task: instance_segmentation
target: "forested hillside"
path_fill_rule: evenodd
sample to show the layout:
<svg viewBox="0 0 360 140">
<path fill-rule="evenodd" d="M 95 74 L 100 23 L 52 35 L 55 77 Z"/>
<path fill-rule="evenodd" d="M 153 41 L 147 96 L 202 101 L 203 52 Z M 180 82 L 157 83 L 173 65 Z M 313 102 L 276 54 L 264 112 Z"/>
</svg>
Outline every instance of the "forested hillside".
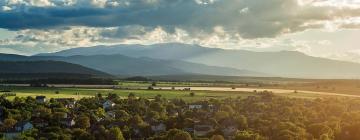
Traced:
<svg viewBox="0 0 360 140">
<path fill-rule="evenodd" d="M 108 74 L 99 71 L 84 67 L 80 65 L 63 62 L 55 61 L 0 61 L 0 76 L 5 77 L 12 78 L 8 76 L 20 77 L 22 76 L 27 77 L 32 77 L 30 76 L 38 77 L 46 77 L 51 78 L 52 76 L 50 75 L 56 75 L 67 74 L 75 76 L 73 75 L 85 76 L 102 77 L 109 76 Z"/>
</svg>

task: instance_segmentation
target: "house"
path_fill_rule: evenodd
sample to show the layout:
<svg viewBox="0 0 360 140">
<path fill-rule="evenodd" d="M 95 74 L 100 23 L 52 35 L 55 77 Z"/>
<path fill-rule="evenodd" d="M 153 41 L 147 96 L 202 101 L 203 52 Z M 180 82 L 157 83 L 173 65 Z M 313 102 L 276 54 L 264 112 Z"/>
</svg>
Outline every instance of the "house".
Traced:
<svg viewBox="0 0 360 140">
<path fill-rule="evenodd" d="M 32 123 L 35 127 L 40 128 L 47 127 L 49 125 L 47 121 L 48 120 L 46 120 L 39 118 L 34 118 L 32 121 Z"/>
<path fill-rule="evenodd" d="M 76 100 L 73 98 L 58 98 L 54 100 L 56 100 L 56 101 L 62 104 L 67 108 L 74 108 L 76 104 Z"/>
<path fill-rule="evenodd" d="M 64 118 L 60 120 L 60 122 L 63 126 L 67 127 L 71 127 L 75 125 L 75 120 L 72 118 Z"/>
<path fill-rule="evenodd" d="M 194 127 L 194 135 L 197 137 L 202 137 L 206 136 L 212 132 L 214 131 L 214 129 L 212 125 L 206 124 L 195 124 Z"/>
<path fill-rule="evenodd" d="M 33 128 L 33 125 L 28 121 L 21 121 L 17 123 L 16 123 L 12 129 L 6 130 L 7 131 L 3 133 L 3 135 L 4 139 L 9 140 L 11 140 L 15 138 L 21 134 L 23 132 L 29 130 Z"/>
<path fill-rule="evenodd" d="M 116 104 L 109 100 L 107 100 L 107 101 L 103 103 L 103 107 L 104 109 L 108 109 L 116 105 Z"/>
<path fill-rule="evenodd" d="M 21 121 L 17 123 L 16 123 L 14 127 L 15 129 L 15 131 L 20 132 L 26 131 L 32 129 L 33 127 L 33 125 L 28 121 Z"/>
<path fill-rule="evenodd" d="M 229 139 L 233 139 L 232 138 L 236 133 L 238 130 L 238 126 L 235 120 L 233 119 L 227 119 L 223 120 L 221 123 L 220 121 L 221 129 L 221 130 L 225 138 Z"/>
<path fill-rule="evenodd" d="M 36 102 L 39 103 L 45 103 L 46 101 L 46 96 L 36 96 Z"/>
<path fill-rule="evenodd" d="M 189 108 L 190 110 L 197 109 L 202 109 L 203 107 L 203 105 L 199 104 L 189 104 Z"/>
<path fill-rule="evenodd" d="M 210 104 L 207 106 L 207 107 L 210 112 L 214 112 L 216 109 L 214 105 Z"/>
<path fill-rule="evenodd" d="M 116 113 L 113 111 L 107 111 L 106 114 L 107 117 L 115 119 L 114 118 L 116 117 Z"/>
<path fill-rule="evenodd" d="M 182 129 L 190 134 L 193 134 L 194 132 L 194 128 L 192 127 L 185 127 L 186 128 Z"/>
<path fill-rule="evenodd" d="M 165 132 L 166 130 L 166 124 L 160 121 L 154 121 L 149 123 L 151 127 L 151 130 L 156 133 Z"/>
<path fill-rule="evenodd" d="M 4 132 L 3 134 L 3 138 L 6 140 L 13 140 L 14 139 L 21 134 L 21 132 L 11 131 L 7 131 L 9 132 Z"/>
</svg>

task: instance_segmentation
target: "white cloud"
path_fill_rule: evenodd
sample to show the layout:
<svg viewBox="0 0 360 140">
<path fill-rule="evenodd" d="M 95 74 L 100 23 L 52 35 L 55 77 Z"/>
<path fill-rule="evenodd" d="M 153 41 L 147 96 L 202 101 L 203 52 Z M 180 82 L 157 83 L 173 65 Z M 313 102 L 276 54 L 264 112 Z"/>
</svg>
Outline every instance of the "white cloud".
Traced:
<svg viewBox="0 0 360 140">
<path fill-rule="evenodd" d="M 3 11 L 8 11 L 12 10 L 12 8 L 8 6 L 2 6 L 1 9 Z"/>
<path fill-rule="evenodd" d="M 239 11 L 240 14 L 245 14 L 249 12 L 249 8 L 247 7 L 245 8 L 243 8 L 240 10 Z"/>
</svg>

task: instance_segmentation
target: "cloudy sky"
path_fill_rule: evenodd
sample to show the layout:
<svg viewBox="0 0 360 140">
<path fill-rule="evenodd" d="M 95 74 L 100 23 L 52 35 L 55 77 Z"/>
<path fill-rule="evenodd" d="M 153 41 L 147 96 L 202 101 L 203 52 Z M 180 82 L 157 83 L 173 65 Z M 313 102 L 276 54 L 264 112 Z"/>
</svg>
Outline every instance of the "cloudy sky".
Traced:
<svg viewBox="0 0 360 140">
<path fill-rule="evenodd" d="M 13 53 L 29 55 L 39 53 L 57 51 L 70 48 L 100 45 L 127 44 L 150 44 L 172 42 L 178 42 L 192 44 L 199 44 L 203 46 L 230 49 L 243 49 L 257 51 L 270 51 L 293 50 L 300 51 L 310 55 L 350 61 L 360 62 L 360 0 L 0 0 L 0 53 Z"/>
</svg>

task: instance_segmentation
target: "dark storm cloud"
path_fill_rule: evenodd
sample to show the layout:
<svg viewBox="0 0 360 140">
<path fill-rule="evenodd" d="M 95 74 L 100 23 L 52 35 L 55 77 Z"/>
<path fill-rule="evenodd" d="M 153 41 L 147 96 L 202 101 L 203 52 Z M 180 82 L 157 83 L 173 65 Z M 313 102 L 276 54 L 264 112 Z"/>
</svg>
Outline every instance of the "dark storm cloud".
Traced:
<svg viewBox="0 0 360 140">
<path fill-rule="evenodd" d="M 106 0 L 100 4 L 89 0 L 86 2 L 80 0 L 81 2 L 70 6 L 56 5 L 59 3 L 50 3 L 55 5 L 49 6 L 41 6 L 27 5 L 23 4 L 12 9 L 0 12 L 0 28 L 4 28 L 13 30 L 30 29 L 44 29 L 60 27 L 73 26 L 104 27 L 141 26 L 150 28 L 161 27 L 168 32 L 173 32 L 175 28 L 180 28 L 186 30 L 191 34 L 195 34 L 199 32 L 213 32 L 214 27 L 221 26 L 227 32 L 234 34 L 239 34 L 245 38 L 272 37 L 281 34 L 302 31 L 311 28 L 318 28 L 322 25 L 310 23 L 322 22 L 340 18 L 360 17 L 359 7 L 351 8 L 345 7 L 339 8 L 331 6 L 324 6 L 300 5 L 298 0 L 199 0 L 118 0 Z M 89 6 L 88 2 L 93 2 L 91 6 Z M 53 2 L 50 0 L 45 0 L 48 2 Z M 117 6 L 113 3 L 117 1 Z M 3 6 L 8 6 L 4 2 Z M 119 36 L 124 36 L 120 33 Z"/>
</svg>

